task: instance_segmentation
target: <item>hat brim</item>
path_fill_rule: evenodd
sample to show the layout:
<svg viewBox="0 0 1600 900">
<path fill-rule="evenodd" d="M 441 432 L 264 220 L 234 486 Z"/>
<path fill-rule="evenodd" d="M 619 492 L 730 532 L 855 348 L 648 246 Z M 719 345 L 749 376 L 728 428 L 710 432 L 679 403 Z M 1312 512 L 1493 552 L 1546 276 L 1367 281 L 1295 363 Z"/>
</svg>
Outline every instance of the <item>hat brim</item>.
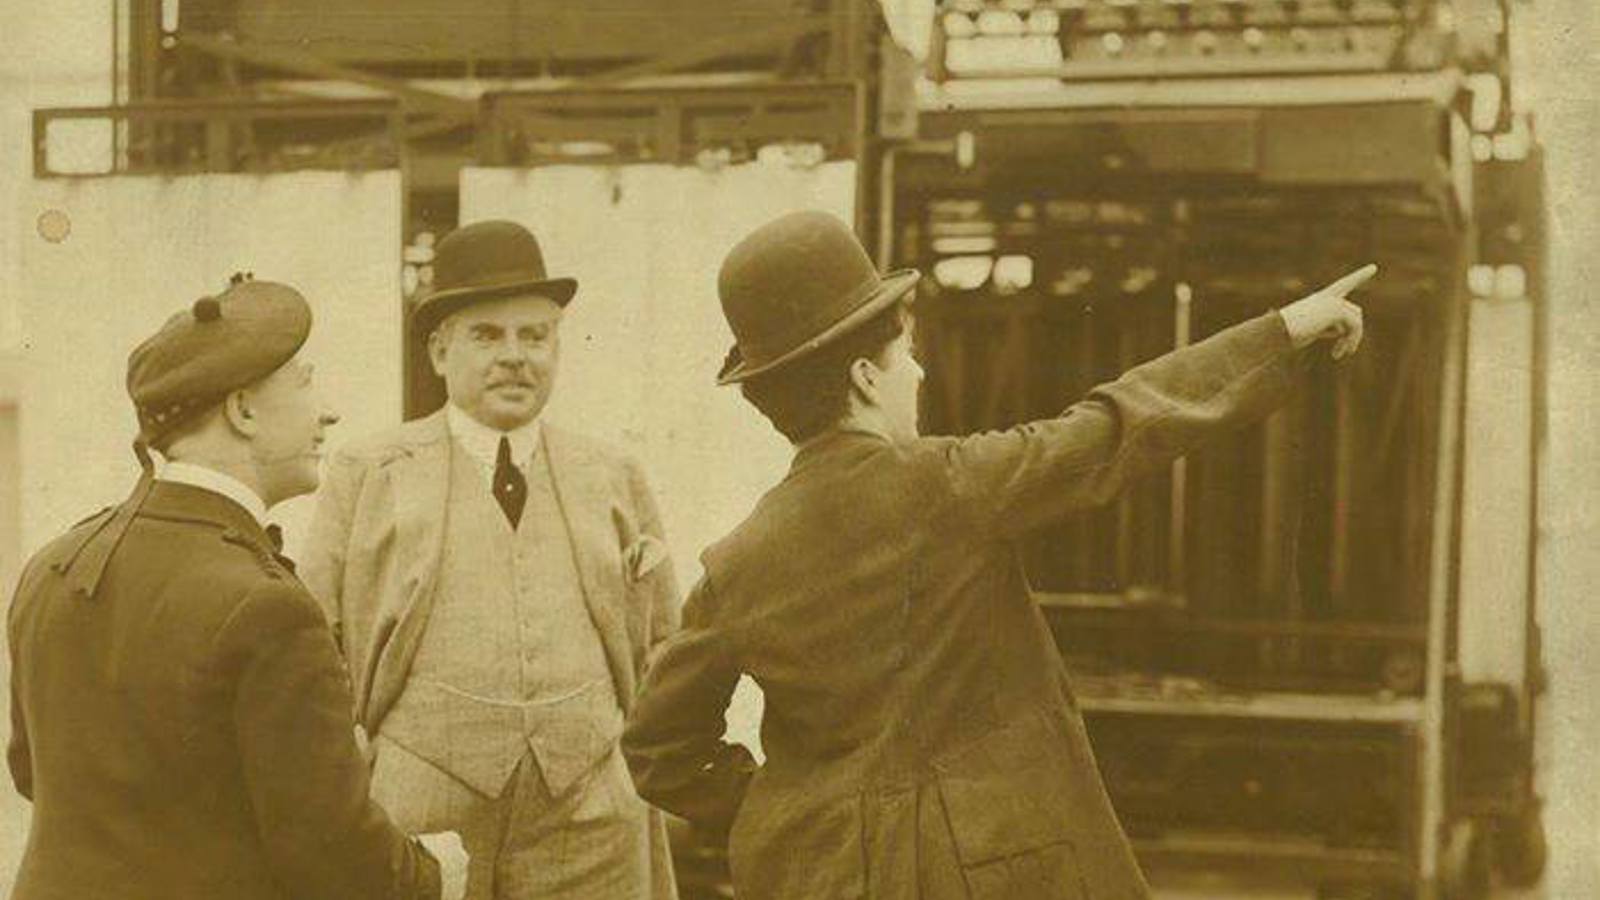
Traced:
<svg viewBox="0 0 1600 900">
<path fill-rule="evenodd" d="M 533 295 L 546 298 L 564 308 L 569 304 L 577 290 L 577 280 L 571 277 L 517 282 L 488 286 L 471 286 L 449 289 L 429 294 L 414 308 L 411 317 L 413 334 L 425 338 L 450 315 L 477 303 L 519 295 Z"/>
<path fill-rule="evenodd" d="M 717 379 L 718 386 L 734 384 L 771 371 L 814 352 L 849 333 L 864 324 L 902 298 L 919 282 L 922 273 L 913 269 L 903 269 L 885 275 L 877 289 L 868 295 L 856 308 L 812 338 L 771 360 L 753 366 L 744 360 L 737 347 L 730 351 L 727 363 Z"/>
</svg>

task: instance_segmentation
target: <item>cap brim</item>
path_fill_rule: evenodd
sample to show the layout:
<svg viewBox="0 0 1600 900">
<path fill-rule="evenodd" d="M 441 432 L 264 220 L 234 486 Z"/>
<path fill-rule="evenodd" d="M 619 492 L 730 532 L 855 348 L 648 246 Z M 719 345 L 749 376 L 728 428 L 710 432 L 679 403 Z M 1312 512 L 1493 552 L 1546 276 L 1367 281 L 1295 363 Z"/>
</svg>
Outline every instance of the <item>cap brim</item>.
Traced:
<svg viewBox="0 0 1600 900">
<path fill-rule="evenodd" d="M 806 342 L 772 360 L 751 366 L 740 356 L 736 346 L 729 354 L 728 364 L 717 378 L 717 385 L 734 384 L 776 369 L 788 363 L 812 353 L 847 334 L 865 323 L 903 297 L 919 282 L 921 273 L 913 269 L 903 269 L 885 275 L 878 289 L 871 293 L 851 312 Z"/>
<path fill-rule="evenodd" d="M 533 295 L 547 298 L 563 308 L 569 304 L 578 288 L 575 278 L 556 278 L 531 281 L 514 282 L 501 285 L 454 288 L 429 294 L 413 310 L 411 320 L 413 332 L 425 338 L 449 315 L 480 302 L 520 295 Z"/>
</svg>

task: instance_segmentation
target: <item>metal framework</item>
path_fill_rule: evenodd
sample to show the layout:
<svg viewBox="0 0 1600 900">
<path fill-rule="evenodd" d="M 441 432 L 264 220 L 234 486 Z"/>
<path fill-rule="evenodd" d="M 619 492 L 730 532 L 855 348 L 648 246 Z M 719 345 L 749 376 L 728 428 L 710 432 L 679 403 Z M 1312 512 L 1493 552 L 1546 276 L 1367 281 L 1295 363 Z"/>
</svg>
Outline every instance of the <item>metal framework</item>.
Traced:
<svg viewBox="0 0 1600 900">
<path fill-rule="evenodd" d="M 624 17 L 601 2 L 591 11 L 574 11 L 552 1 L 509 7 L 484 0 L 476 17 L 441 39 L 415 45 L 414 55 L 429 59 L 430 79 L 407 78 L 406 55 L 396 56 L 381 36 L 392 31 L 397 40 L 445 14 L 432 6 L 398 6 L 396 19 L 360 8 L 360 0 L 333 0 L 347 15 L 328 15 L 314 3 L 289 0 L 269 10 L 256 0 L 185 4 L 181 21 L 172 19 L 157 0 L 133 0 L 128 25 L 128 96 L 133 104 L 195 99 L 216 105 L 190 107 L 198 116 L 246 106 L 265 117 L 276 106 L 286 115 L 306 104 L 294 95 L 333 89 L 374 94 L 397 104 L 405 124 L 399 134 L 417 163 L 418 189 L 454 186 L 448 171 L 468 161 L 488 164 L 569 160 L 558 144 L 612 142 L 610 159 L 684 160 L 680 150 L 744 145 L 764 139 L 820 142 L 829 156 L 866 153 L 881 28 L 873 0 L 820 1 L 798 16 L 783 3 L 769 0 L 731 18 L 716 3 L 686 0 L 647 13 L 630 7 Z M 485 84 L 505 83 L 509 64 L 535 61 L 538 89 L 482 91 Z M 537 59 L 517 57 L 521 32 L 545 35 L 522 51 Z M 646 84 L 665 75 L 689 79 L 670 86 Z M 301 42 L 314 35 L 314 51 L 284 40 L 291 35 Z M 744 85 L 727 85 L 732 75 L 746 76 Z M 478 57 L 514 54 L 493 64 Z M 499 78 L 482 82 L 485 66 Z M 314 142 L 319 129 L 302 129 Z"/>
<path fill-rule="evenodd" d="M 1111 655 L 1120 643 L 1159 644 L 1126 661 L 1185 675 L 1235 659 L 1233 678 L 1281 681 L 1353 678 L 1352 684 L 1419 693 L 1425 632 L 1420 602 L 1378 603 L 1372 596 L 1421 597 L 1430 476 L 1416 461 L 1428 458 L 1429 386 L 1437 380 L 1437 330 L 1426 325 L 1449 280 L 1443 264 L 1416 266 L 1387 235 L 1402 234 L 1425 262 L 1448 248 L 1427 199 L 1398 203 L 1389 192 L 1263 191 L 1208 198 L 1204 190 L 1116 188 L 1099 185 L 1094 192 L 1056 199 L 1044 189 L 1022 194 L 978 189 L 955 200 L 908 201 L 906 228 L 919 231 L 911 261 L 937 276 L 918 306 L 930 376 L 924 419 L 935 430 L 964 433 L 1052 414 L 1067 399 L 1174 345 L 1180 322 L 1197 338 L 1283 298 L 1345 257 L 1380 258 L 1393 275 L 1369 304 L 1373 340 L 1391 351 L 1358 370 L 1317 369 L 1306 376 L 1313 400 L 1128 493 L 1113 507 L 1053 527 L 1029 553 L 1042 604 L 1070 618 L 1074 644 Z M 938 285 L 949 258 L 934 248 L 977 248 L 991 243 L 996 275 L 984 286 Z M 937 218 L 951 209 L 1028 210 L 1030 219 Z M 1033 283 L 1017 288 L 999 284 L 1007 260 L 1027 260 Z M 1314 424 L 1330 410 L 1332 430 Z"/>
<path fill-rule="evenodd" d="M 1503 56 L 1507 0 L 1225 0 L 1042 0 L 1018 3 L 1008 0 L 942 0 L 929 72 L 936 81 L 1050 77 L 1076 82 L 1266 76 L 1282 79 L 1309 75 L 1436 70 L 1453 61 L 1490 61 Z"/>
<path fill-rule="evenodd" d="M 63 119 L 99 117 L 117 122 L 115 159 L 100 174 L 146 171 L 265 171 L 307 167 L 360 168 L 388 165 L 402 169 L 408 273 L 424 280 L 428 237 L 451 229 L 458 215 L 457 182 L 461 166 L 645 161 L 714 164 L 740 161 L 771 142 L 792 145 L 799 156 L 859 160 L 858 229 L 871 238 L 877 206 L 879 79 L 885 36 L 875 0 L 815 0 L 797 11 L 785 0 L 751 2 L 735 17 L 713 0 L 679 0 L 650 9 L 600 0 L 580 10 L 554 0 L 517 4 L 472 0 L 451 9 L 403 0 L 381 10 L 358 0 L 200 0 L 169 9 L 158 0 L 131 0 L 126 25 L 126 105 L 95 110 L 47 110 L 34 124 L 40 174 L 69 174 L 51 165 L 48 134 Z M 406 413 L 417 416 L 438 405 L 443 393 L 415 339 L 405 343 Z M 321 91 L 383 98 L 343 105 L 305 98 Z M 361 129 L 378 108 L 381 103 L 382 135 Z M 483 90 L 508 83 L 528 84 L 527 89 Z M 273 126 L 291 120 L 297 124 L 280 135 Z"/>
<path fill-rule="evenodd" d="M 776 82 L 769 85 L 691 88 L 667 92 L 647 90 L 572 90 L 553 92 L 492 93 L 484 96 L 477 154 L 479 164 L 495 166 L 525 166 L 580 157 L 596 163 L 639 161 L 692 164 L 705 153 L 727 152 L 726 163 L 750 159 L 763 144 L 817 144 L 823 158 L 855 158 L 862 152 L 863 128 L 859 115 L 861 85 L 849 81 L 798 85 Z"/>
<path fill-rule="evenodd" d="M 33 166 L 35 177 L 292 171 L 307 168 L 362 170 L 402 166 L 406 151 L 403 111 L 395 101 L 303 101 L 287 103 L 267 101 L 146 101 L 106 107 L 43 108 L 33 111 Z M 52 136 L 57 130 L 86 126 L 97 129 L 102 140 L 95 168 L 65 166 L 54 161 Z M 306 140 L 307 133 L 320 134 L 315 140 Z"/>
</svg>

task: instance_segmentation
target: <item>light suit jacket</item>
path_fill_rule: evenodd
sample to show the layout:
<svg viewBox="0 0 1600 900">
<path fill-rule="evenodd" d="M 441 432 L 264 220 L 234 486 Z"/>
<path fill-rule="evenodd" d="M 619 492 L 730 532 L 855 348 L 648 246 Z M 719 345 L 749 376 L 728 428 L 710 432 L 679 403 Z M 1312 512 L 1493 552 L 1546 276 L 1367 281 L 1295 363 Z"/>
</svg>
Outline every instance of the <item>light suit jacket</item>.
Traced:
<svg viewBox="0 0 1600 900">
<path fill-rule="evenodd" d="M 344 448 L 330 461 L 300 567 L 305 583 L 321 603 L 349 668 L 356 705 L 356 720 L 367 736 L 377 736 L 385 717 L 402 692 L 434 604 L 436 579 L 444 546 L 451 438 L 443 410 Z M 641 468 L 634 461 L 578 435 L 545 424 L 542 430 L 559 504 L 573 542 L 586 605 L 603 646 L 622 711 L 629 712 L 650 649 L 676 629 L 679 595 L 655 503 Z M 672 877 L 663 821 L 654 813 L 653 865 L 659 885 Z M 656 895 L 671 896 L 670 887 Z"/>
<path fill-rule="evenodd" d="M 1133 477 L 1167 463 L 1208 437 L 1259 418 L 1290 396 L 1295 355 L 1276 311 L 1130 371 L 1056 418 L 965 438 L 928 438 L 898 443 L 864 432 L 835 431 L 801 447 L 786 478 L 763 498 L 749 518 L 705 553 L 706 575 L 690 595 L 680 631 L 665 643 L 653 663 L 622 742 L 641 794 L 650 801 L 711 828 L 731 828 L 730 862 L 740 900 L 968 898 L 991 900 L 1139 900 L 1149 893 L 1101 780 L 1060 655 L 1022 574 L 1014 539 L 1073 510 L 1107 502 Z M 757 770 L 746 752 L 722 741 L 724 710 L 740 674 L 750 674 L 766 693 L 761 736 L 767 759 Z"/>
</svg>

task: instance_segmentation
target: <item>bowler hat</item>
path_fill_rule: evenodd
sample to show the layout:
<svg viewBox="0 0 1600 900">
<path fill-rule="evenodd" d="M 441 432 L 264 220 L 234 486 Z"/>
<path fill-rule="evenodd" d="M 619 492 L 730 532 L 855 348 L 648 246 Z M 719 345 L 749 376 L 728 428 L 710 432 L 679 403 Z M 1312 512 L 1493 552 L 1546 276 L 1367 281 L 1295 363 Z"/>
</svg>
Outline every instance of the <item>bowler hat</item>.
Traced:
<svg viewBox="0 0 1600 900">
<path fill-rule="evenodd" d="M 757 229 L 732 249 L 722 265 L 717 282 L 722 309 L 736 340 L 716 381 L 722 385 L 736 383 L 772 370 L 812 352 L 852 331 L 903 297 L 921 278 L 916 270 L 902 269 L 881 276 L 848 226 L 832 215 L 813 210 L 785 215 Z"/>
<path fill-rule="evenodd" d="M 432 332 L 447 316 L 477 302 L 517 295 L 531 294 L 545 297 L 565 308 L 578 288 L 575 278 L 548 278 L 539 242 L 525 227 L 510 221 L 490 220 L 463 226 L 440 240 L 435 251 L 432 288 L 417 305 L 412 314 L 414 333 L 425 336 Z"/>
</svg>

